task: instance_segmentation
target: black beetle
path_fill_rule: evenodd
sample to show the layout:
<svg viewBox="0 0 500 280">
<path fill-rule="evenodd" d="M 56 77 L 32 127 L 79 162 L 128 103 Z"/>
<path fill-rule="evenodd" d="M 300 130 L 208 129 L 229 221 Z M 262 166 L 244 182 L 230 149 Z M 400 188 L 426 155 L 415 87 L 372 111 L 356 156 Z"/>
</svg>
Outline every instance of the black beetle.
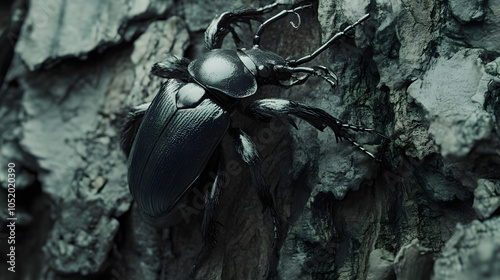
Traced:
<svg viewBox="0 0 500 280">
<path fill-rule="evenodd" d="M 231 33 L 236 43 L 240 41 L 233 27 L 237 23 L 253 20 L 262 20 L 262 15 L 274 8 L 277 3 L 258 9 L 250 9 L 224 13 L 214 19 L 205 33 L 205 43 L 210 51 L 203 56 L 191 62 L 184 58 L 179 58 L 172 55 L 153 66 L 152 73 L 168 79 L 152 102 L 133 108 L 123 128 L 121 146 L 128 158 L 128 179 L 130 191 L 141 213 L 146 220 L 156 225 L 169 226 L 175 224 L 180 216 L 178 204 L 204 171 L 209 161 L 214 161 L 218 168 L 216 177 L 211 189 L 207 194 L 202 230 L 205 245 L 215 242 L 216 225 L 214 214 L 224 182 L 224 158 L 220 150 L 221 139 L 227 133 L 232 135 L 237 152 L 249 167 L 254 185 L 265 208 L 269 208 L 274 224 L 274 248 L 276 251 L 278 219 L 269 186 L 261 171 L 261 162 L 257 150 L 250 137 L 239 128 L 230 128 L 230 114 L 237 102 L 256 93 L 258 86 L 272 84 L 287 87 L 303 83 L 312 75 L 319 76 L 335 87 L 336 76 L 324 66 L 304 67 L 298 66 L 310 61 L 330 46 L 333 42 L 367 18 L 368 14 L 335 35 L 313 53 L 297 60 L 287 60 L 272 52 L 265 50 L 259 45 L 260 37 L 267 26 L 289 14 L 311 6 L 310 4 L 282 11 L 261 24 L 254 38 L 254 46 L 250 49 L 225 50 L 220 48 L 226 35 Z M 347 130 L 374 132 L 373 129 L 361 128 L 344 123 L 322 110 L 282 99 L 262 99 L 254 102 L 245 109 L 246 114 L 259 121 L 268 121 L 274 118 L 281 118 L 296 127 L 289 114 L 303 119 L 321 131 L 328 127 L 332 129 L 337 141 L 345 139 L 375 159 L 377 158 L 358 144 L 348 135 Z M 294 77 L 295 73 L 303 73 L 302 77 Z"/>
</svg>

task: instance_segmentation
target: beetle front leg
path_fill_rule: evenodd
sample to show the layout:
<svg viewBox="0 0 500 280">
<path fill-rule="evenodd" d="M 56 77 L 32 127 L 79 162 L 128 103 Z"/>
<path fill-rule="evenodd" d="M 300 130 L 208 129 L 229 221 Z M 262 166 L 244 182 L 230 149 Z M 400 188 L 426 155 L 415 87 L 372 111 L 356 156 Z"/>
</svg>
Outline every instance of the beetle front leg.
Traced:
<svg viewBox="0 0 500 280">
<path fill-rule="evenodd" d="M 211 23 L 205 32 L 205 43 L 206 47 L 210 50 L 220 48 L 225 37 L 230 33 L 232 34 L 236 45 L 240 44 L 241 41 L 235 32 L 233 25 L 243 22 L 250 23 L 250 19 L 251 20 L 263 21 L 262 15 L 269 12 L 279 4 L 274 3 L 264 7 L 256 9 L 245 9 L 237 11 L 223 13 L 219 16 L 213 19 Z"/>
<path fill-rule="evenodd" d="M 321 65 L 312 67 L 293 67 L 282 65 L 275 65 L 274 70 L 278 73 L 289 74 L 302 73 L 306 73 L 306 77 L 299 78 L 295 81 L 290 84 L 283 86 L 291 86 L 299 84 L 303 84 L 311 75 L 317 76 L 325 80 L 334 88 L 336 87 L 336 83 L 338 79 L 334 72 L 326 67 Z"/>
<path fill-rule="evenodd" d="M 140 125 L 141 124 L 146 111 L 149 107 L 151 103 L 146 103 L 133 107 L 127 116 L 121 130 L 121 135 L 120 146 L 128 159 L 133 143 Z"/>
<path fill-rule="evenodd" d="M 344 123 L 321 109 L 307 106 L 289 100 L 277 99 L 265 99 L 261 100 L 258 100 L 249 105 L 246 110 L 247 115 L 259 121 L 269 121 L 274 118 L 280 118 L 290 123 L 296 128 L 297 127 L 289 115 L 293 115 L 306 121 L 322 132 L 326 127 L 330 127 L 333 131 L 337 142 L 340 140 L 345 139 L 357 148 L 375 160 L 381 162 L 378 158 L 359 144 L 348 134 L 346 130 L 359 131 L 363 132 L 374 133 L 386 139 L 386 137 L 373 129 L 360 127 Z"/>
<path fill-rule="evenodd" d="M 273 199 L 270 191 L 270 187 L 266 179 L 263 174 L 262 170 L 260 157 L 257 149 L 251 138 L 246 133 L 239 129 L 232 129 L 231 132 L 234 138 L 234 142 L 237 152 L 245 163 L 249 166 L 252 180 L 255 187 L 256 187 L 258 196 L 265 208 L 269 208 L 273 223 L 274 237 L 273 248 L 277 254 L 278 228 L 278 224 L 277 213 L 275 209 Z"/>
</svg>

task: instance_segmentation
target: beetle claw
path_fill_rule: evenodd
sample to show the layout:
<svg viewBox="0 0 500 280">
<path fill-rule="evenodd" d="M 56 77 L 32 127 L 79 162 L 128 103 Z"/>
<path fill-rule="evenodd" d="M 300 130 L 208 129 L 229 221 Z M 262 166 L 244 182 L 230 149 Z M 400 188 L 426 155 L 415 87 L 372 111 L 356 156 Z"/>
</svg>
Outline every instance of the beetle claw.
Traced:
<svg viewBox="0 0 500 280">
<path fill-rule="evenodd" d="M 304 84 L 310 76 L 310 74 L 307 74 L 300 77 L 293 76 L 291 81 L 287 81 L 287 84 L 285 81 L 281 81 L 280 79 L 279 84 L 283 87 L 288 88 L 297 85 Z"/>
<path fill-rule="evenodd" d="M 314 71 L 314 74 L 322 78 L 328 82 L 334 88 L 335 88 L 338 80 L 338 78 L 335 73 L 326 67 L 324 66 L 319 65 L 312 68 L 316 71 Z M 320 72 L 324 71 L 323 72 L 323 73 Z"/>
</svg>

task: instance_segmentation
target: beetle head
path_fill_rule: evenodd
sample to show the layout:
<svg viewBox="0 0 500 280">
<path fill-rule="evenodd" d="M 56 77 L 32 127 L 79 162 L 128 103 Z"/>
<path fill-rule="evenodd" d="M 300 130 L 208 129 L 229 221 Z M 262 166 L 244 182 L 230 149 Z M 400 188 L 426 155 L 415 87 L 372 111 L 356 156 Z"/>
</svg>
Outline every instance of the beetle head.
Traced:
<svg viewBox="0 0 500 280">
<path fill-rule="evenodd" d="M 242 61 L 254 76 L 258 83 L 263 85 L 270 84 L 281 85 L 285 81 L 291 79 L 292 75 L 280 70 L 287 65 L 287 61 L 280 56 L 272 52 L 263 49 L 258 46 L 255 46 L 251 49 L 242 49 L 238 53 Z"/>
<path fill-rule="evenodd" d="M 296 67 L 297 63 L 293 60 L 285 60 L 280 56 L 272 52 L 262 49 L 258 46 L 255 46 L 250 50 L 242 49 L 238 51 L 238 55 L 243 64 L 248 68 L 255 78 L 258 84 L 262 85 L 271 84 L 287 87 L 303 83 L 312 75 L 321 77 L 335 87 L 337 79 L 336 75 L 327 68 L 323 66 L 305 67 Z"/>
<path fill-rule="evenodd" d="M 254 47 L 248 51 L 242 50 L 252 61 L 254 69 L 249 68 L 256 78 L 258 82 L 265 84 L 279 84 L 283 86 L 290 86 L 303 83 L 312 75 L 321 77 L 335 87 L 337 79 L 336 75 L 326 67 L 321 65 L 312 67 L 304 67 L 298 66 L 311 61 L 333 44 L 338 39 L 359 24 L 369 18 L 370 14 L 366 14 L 353 24 L 348 26 L 342 31 L 337 33 L 326 42 L 313 52 L 297 60 L 285 60 L 281 57 L 273 53 L 260 49 L 260 38 L 266 26 L 284 17 L 286 14 L 293 13 L 297 15 L 296 11 L 313 6 L 309 4 L 289 10 L 285 10 L 261 24 L 254 38 Z M 301 77 L 294 77 L 294 73 L 306 73 Z M 247 63 L 242 59 L 242 60 L 248 69 Z M 299 25 L 300 23 L 300 15 L 299 17 Z"/>
</svg>

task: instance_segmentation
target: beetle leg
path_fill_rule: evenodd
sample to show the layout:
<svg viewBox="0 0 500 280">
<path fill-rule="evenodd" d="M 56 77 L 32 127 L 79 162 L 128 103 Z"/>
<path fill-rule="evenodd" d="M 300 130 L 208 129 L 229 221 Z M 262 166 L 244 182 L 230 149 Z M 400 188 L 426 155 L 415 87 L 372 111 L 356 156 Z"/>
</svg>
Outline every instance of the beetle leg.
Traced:
<svg viewBox="0 0 500 280">
<path fill-rule="evenodd" d="M 127 157 L 128 157 L 138 130 L 146 111 L 149 107 L 151 103 L 145 103 L 138 106 L 133 107 L 127 116 L 121 130 L 121 139 L 120 144 L 121 148 Z"/>
<path fill-rule="evenodd" d="M 239 38 L 234 36 L 236 34 L 232 25 L 242 22 L 250 22 L 250 20 L 256 20 L 262 22 L 263 20 L 262 15 L 269 12 L 279 4 L 274 3 L 258 9 L 243 9 L 238 11 L 228 12 L 223 13 L 215 18 L 208 27 L 205 32 L 205 43 L 206 47 L 210 50 L 220 48 L 225 37 L 230 33 L 232 33 L 235 40 L 235 43 L 238 44 Z"/>
<path fill-rule="evenodd" d="M 305 83 L 311 75 L 312 74 L 307 73 L 306 75 L 299 77 L 292 77 L 291 81 L 287 81 L 287 83 L 284 82 L 280 80 L 279 82 L 280 86 L 285 88 L 289 88 L 296 85 L 300 85 Z"/>
<path fill-rule="evenodd" d="M 234 137 L 234 141 L 237 152 L 245 163 L 249 166 L 252 180 L 255 187 L 256 187 L 258 196 L 265 208 L 269 208 L 273 223 L 274 238 L 273 241 L 273 248 L 277 254 L 278 226 L 279 225 L 277 215 L 272 196 L 270 192 L 270 187 L 266 179 L 263 174 L 262 170 L 260 157 L 257 149 L 251 138 L 246 133 L 239 129 L 232 129 L 231 131 Z"/>
<path fill-rule="evenodd" d="M 225 169 L 226 164 L 220 146 L 217 150 L 218 156 L 218 168 L 216 177 L 210 191 L 207 190 L 205 198 L 205 208 L 203 221 L 202 226 L 202 230 L 203 238 L 205 243 L 216 244 L 216 236 L 218 232 L 218 227 L 219 223 L 214 219 L 215 212 L 218 205 L 219 201 L 222 191 L 222 189 L 226 182 Z"/>
<path fill-rule="evenodd" d="M 374 129 L 370 128 L 366 128 L 353 125 L 345 123 L 342 123 L 342 127 L 353 131 L 361 132 L 374 133 L 384 138 L 384 139 L 388 139 L 388 137 L 379 132 Z"/>
<path fill-rule="evenodd" d="M 188 59 L 178 57 L 170 53 L 168 53 L 164 60 L 160 62 L 154 64 L 151 70 L 151 74 L 161 77 L 166 78 L 171 78 L 178 79 L 187 83 L 190 76 L 188 70 L 188 66 L 190 62 Z"/>
<path fill-rule="evenodd" d="M 336 83 L 338 79 L 334 72 L 333 72 L 324 66 L 304 67 L 293 67 L 281 65 L 277 65 L 273 67 L 277 73 L 284 73 L 288 74 L 299 73 L 307 73 L 308 75 L 304 78 L 299 80 L 300 83 L 295 82 L 290 85 L 300 84 L 304 83 L 310 75 L 314 75 L 319 77 L 327 81 L 332 87 L 336 88 Z"/>
<path fill-rule="evenodd" d="M 207 253 L 209 248 L 217 243 L 216 237 L 218 233 L 218 227 L 220 224 L 215 218 L 216 209 L 218 205 L 222 190 L 226 182 L 225 169 L 226 163 L 224 159 L 221 146 L 216 149 L 218 164 L 217 174 L 211 189 L 206 191 L 205 200 L 205 207 L 202 225 L 203 245 L 191 269 L 190 275 L 193 276 L 200 262 L 203 260 Z"/>
<path fill-rule="evenodd" d="M 375 133 L 387 139 L 388 138 L 373 129 L 359 127 L 344 123 L 321 109 L 307 106 L 289 100 L 277 99 L 265 99 L 261 100 L 258 100 L 249 105 L 246 110 L 247 115 L 259 121 L 268 121 L 274 118 L 291 118 L 287 115 L 293 115 L 306 121 L 322 132 L 326 127 L 330 127 L 333 131 L 337 142 L 340 140 L 345 139 L 351 143 L 354 146 L 375 160 L 381 162 L 378 158 L 364 148 L 351 137 L 347 132 L 347 130 Z"/>
</svg>

